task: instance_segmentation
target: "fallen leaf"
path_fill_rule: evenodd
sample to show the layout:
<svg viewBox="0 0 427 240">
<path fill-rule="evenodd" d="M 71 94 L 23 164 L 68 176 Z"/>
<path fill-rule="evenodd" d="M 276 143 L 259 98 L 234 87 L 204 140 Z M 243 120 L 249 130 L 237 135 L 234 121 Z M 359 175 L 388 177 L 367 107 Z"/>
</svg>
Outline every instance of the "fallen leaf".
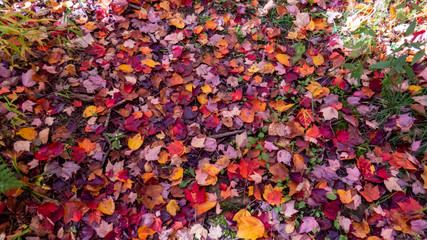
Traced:
<svg viewBox="0 0 427 240">
<path fill-rule="evenodd" d="M 97 210 L 98 210 L 104 214 L 108 215 L 112 215 L 115 211 L 115 205 L 114 200 L 110 197 L 107 199 L 105 199 L 98 204 Z"/>
<path fill-rule="evenodd" d="M 143 143 L 144 139 L 139 132 L 138 134 L 137 134 L 131 138 L 129 139 L 128 143 L 128 147 L 132 150 L 136 150 L 140 148 Z"/>
<path fill-rule="evenodd" d="M 379 190 L 378 185 L 373 186 L 372 184 L 368 183 L 367 182 L 364 186 L 364 190 L 363 191 L 359 191 L 362 196 L 369 202 L 372 202 L 379 199 L 380 198 L 380 194 Z"/>
<path fill-rule="evenodd" d="M 178 203 L 174 200 L 172 200 L 167 204 L 166 209 L 167 211 L 170 215 L 175 216 L 178 210 L 179 211 L 180 209 Z"/>
<path fill-rule="evenodd" d="M 256 240 L 258 238 L 262 237 L 264 233 L 265 229 L 264 225 L 259 219 L 252 216 L 242 216 L 237 220 L 238 226 L 238 230 L 236 236 L 236 237 L 240 238 Z"/>
<path fill-rule="evenodd" d="M 37 131 L 33 128 L 23 128 L 18 131 L 18 132 L 21 137 L 27 140 L 32 140 L 36 138 L 37 136 Z"/>
<path fill-rule="evenodd" d="M 284 54 L 277 54 L 276 57 L 277 60 L 282 64 L 289 67 L 290 66 L 290 62 L 289 61 L 290 57 L 288 55 Z"/>
</svg>

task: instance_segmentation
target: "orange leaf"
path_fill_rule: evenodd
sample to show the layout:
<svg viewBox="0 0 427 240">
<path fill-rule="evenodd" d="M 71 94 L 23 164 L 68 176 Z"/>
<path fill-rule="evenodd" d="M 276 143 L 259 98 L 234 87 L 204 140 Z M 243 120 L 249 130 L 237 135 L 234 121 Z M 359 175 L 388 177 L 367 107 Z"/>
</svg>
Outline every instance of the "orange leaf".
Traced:
<svg viewBox="0 0 427 240">
<path fill-rule="evenodd" d="M 193 206 L 193 208 L 197 211 L 197 215 L 199 215 L 210 210 L 211 209 L 218 203 L 216 202 L 211 202 L 207 201 L 209 202 L 197 203 L 196 202 Z"/>
<path fill-rule="evenodd" d="M 144 139 L 139 132 L 138 134 L 137 134 L 133 137 L 129 139 L 128 143 L 128 147 L 132 150 L 136 150 L 140 148 L 143 143 Z"/>
<path fill-rule="evenodd" d="M 276 57 L 277 60 L 282 64 L 289 67 L 290 66 L 290 62 L 289 61 L 290 57 L 288 55 L 284 54 L 277 54 Z"/>
<path fill-rule="evenodd" d="M 18 131 L 18 132 L 21 137 L 27 140 L 32 140 L 36 138 L 38 134 L 36 130 L 33 128 L 23 128 Z"/>
<path fill-rule="evenodd" d="M 260 112 L 265 111 L 266 107 L 266 103 L 261 100 L 257 99 L 255 99 L 251 101 L 252 107 L 253 105 L 253 110 L 256 112 Z"/>
<path fill-rule="evenodd" d="M 183 79 L 179 74 L 175 73 L 173 73 L 172 78 L 169 79 L 169 81 L 171 85 L 172 86 L 179 85 L 184 83 Z"/>
<path fill-rule="evenodd" d="M 280 101 L 274 102 L 274 101 L 269 103 L 269 105 L 278 111 L 283 112 L 289 109 L 293 106 L 295 105 L 293 104 L 289 104 L 284 101 L 283 100 L 283 99 L 278 100 Z"/>
<path fill-rule="evenodd" d="M 79 147 L 85 150 L 86 153 L 88 153 L 94 150 L 96 146 L 96 143 L 94 142 L 92 143 L 89 139 L 85 138 L 82 142 L 78 143 Z"/>
<path fill-rule="evenodd" d="M 424 182 L 424 188 L 427 189 L 427 165 L 424 165 L 424 171 L 422 175 L 421 176 Z"/>
<path fill-rule="evenodd" d="M 379 199 L 380 198 L 380 194 L 379 190 L 378 185 L 373 186 L 372 184 L 368 183 L 367 182 L 364 186 L 364 190 L 363 191 L 359 191 L 362 196 L 369 202 L 372 202 Z"/>
<path fill-rule="evenodd" d="M 243 216 L 239 218 L 238 223 L 238 231 L 236 237 L 241 238 L 255 240 L 258 238 L 262 237 L 264 234 L 265 228 L 263 224 L 258 218 L 251 216 Z"/>
<path fill-rule="evenodd" d="M 353 224 L 354 232 L 352 232 L 353 235 L 359 238 L 366 238 L 367 234 L 371 233 L 370 232 L 370 229 L 368 223 L 364 220 L 360 223 L 354 222 Z"/>
<path fill-rule="evenodd" d="M 302 68 L 300 68 L 300 73 L 304 75 L 309 75 L 313 73 L 314 71 L 314 66 L 310 67 L 308 66 L 310 65 L 304 64 Z"/>
<path fill-rule="evenodd" d="M 353 200 L 352 195 L 350 189 L 346 191 L 345 191 L 341 189 L 340 189 L 336 191 L 338 192 L 337 193 L 339 197 L 341 202 L 345 204 L 348 204 L 354 201 L 354 198 Z"/>
<path fill-rule="evenodd" d="M 112 215 L 114 213 L 115 209 L 115 205 L 114 201 L 111 197 L 106 200 L 105 198 L 102 202 L 101 201 L 98 205 L 97 210 L 98 210 L 103 213 L 107 215 Z"/>
<path fill-rule="evenodd" d="M 206 20 L 205 24 L 206 23 L 205 27 L 208 29 L 215 30 L 217 27 L 217 23 L 215 21 L 211 20 Z"/>
<path fill-rule="evenodd" d="M 294 165 L 297 171 L 301 171 L 305 169 L 307 169 L 307 168 L 305 164 L 305 160 L 303 156 L 299 154 L 295 154 L 294 153 L 293 158 Z"/>
<path fill-rule="evenodd" d="M 145 225 L 141 227 L 139 227 L 137 233 L 138 231 L 138 238 L 144 240 L 146 240 L 148 236 L 151 236 L 155 234 L 157 232 L 150 228 L 149 228 Z"/>
<path fill-rule="evenodd" d="M 254 120 L 254 116 L 255 112 L 252 108 L 251 110 L 247 108 L 243 108 L 241 111 L 239 118 L 244 122 L 248 123 L 252 123 Z"/>
<path fill-rule="evenodd" d="M 301 108 L 301 109 L 297 115 L 296 117 L 303 126 L 307 129 L 308 126 L 313 122 L 314 122 L 314 118 L 312 110 L 310 109 Z"/>
</svg>

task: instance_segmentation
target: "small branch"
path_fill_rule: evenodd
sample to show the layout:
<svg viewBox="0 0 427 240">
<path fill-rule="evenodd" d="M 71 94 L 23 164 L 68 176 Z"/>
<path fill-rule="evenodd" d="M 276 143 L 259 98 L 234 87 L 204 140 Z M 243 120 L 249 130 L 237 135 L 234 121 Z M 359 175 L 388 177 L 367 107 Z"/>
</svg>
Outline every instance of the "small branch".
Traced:
<svg viewBox="0 0 427 240">
<path fill-rule="evenodd" d="M 240 129 L 242 130 L 237 130 L 233 131 L 220 134 L 211 135 L 210 137 L 213 138 L 217 139 L 229 136 L 231 136 L 242 133 L 246 130 Z"/>
</svg>

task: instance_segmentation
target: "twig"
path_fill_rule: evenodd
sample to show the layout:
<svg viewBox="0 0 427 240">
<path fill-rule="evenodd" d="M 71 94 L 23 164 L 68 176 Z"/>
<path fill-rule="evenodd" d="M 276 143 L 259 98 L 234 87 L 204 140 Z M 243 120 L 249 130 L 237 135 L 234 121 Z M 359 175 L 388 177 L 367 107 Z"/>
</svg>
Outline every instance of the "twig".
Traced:
<svg viewBox="0 0 427 240">
<path fill-rule="evenodd" d="M 78 99 L 85 102 L 92 102 L 94 100 L 94 96 L 89 95 L 85 94 L 73 93 L 74 94 L 69 94 L 69 97 L 74 99 Z"/>
<path fill-rule="evenodd" d="M 220 134 L 211 135 L 210 137 L 213 138 L 217 139 L 238 134 L 242 133 L 246 130 L 240 129 L 242 130 L 237 130 L 233 131 Z"/>
</svg>

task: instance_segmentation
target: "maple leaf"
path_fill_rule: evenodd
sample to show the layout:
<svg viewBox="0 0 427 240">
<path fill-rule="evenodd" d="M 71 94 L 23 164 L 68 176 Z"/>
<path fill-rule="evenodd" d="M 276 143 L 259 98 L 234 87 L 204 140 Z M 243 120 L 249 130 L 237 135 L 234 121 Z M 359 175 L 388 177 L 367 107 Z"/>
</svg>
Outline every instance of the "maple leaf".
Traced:
<svg viewBox="0 0 427 240">
<path fill-rule="evenodd" d="M 198 184 L 196 183 L 195 183 L 191 186 L 191 190 L 185 189 L 185 193 L 186 199 L 192 203 L 201 203 L 206 201 L 206 195 L 205 188 L 200 189 Z"/>
<path fill-rule="evenodd" d="M 289 61 L 290 57 L 288 55 L 284 54 L 277 54 L 276 57 L 277 60 L 282 64 L 289 67 L 290 66 L 290 62 Z"/>
<path fill-rule="evenodd" d="M 359 191 L 362 196 L 369 202 L 372 202 L 379 199 L 380 198 L 380 194 L 379 190 L 378 185 L 373 186 L 372 184 L 368 183 L 367 182 L 364 186 L 364 190 L 363 191 Z"/>
<path fill-rule="evenodd" d="M 271 184 L 270 184 L 266 186 L 264 191 L 263 196 L 266 201 L 272 205 L 280 205 L 283 195 L 281 192 L 283 189 L 283 187 L 277 187 L 277 186 L 273 188 Z"/>
<path fill-rule="evenodd" d="M 95 142 L 91 142 L 89 139 L 85 138 L 84 140 L 83 138 L 83 141 L 78 143 L 79 147 L 79 148 L 83 149 L 86 153 L 89 153 L 95 149 L 96 145 L 96 143 Z"/>
<path fill-rule="evenodd" d="M 307 129 L 309 125 L 313 122 L 314 122 L 314 118 L 313 113 L 311 109 L 301 108 L 299 112 L 296 117 L 303 126 Z"/>
</svg>

